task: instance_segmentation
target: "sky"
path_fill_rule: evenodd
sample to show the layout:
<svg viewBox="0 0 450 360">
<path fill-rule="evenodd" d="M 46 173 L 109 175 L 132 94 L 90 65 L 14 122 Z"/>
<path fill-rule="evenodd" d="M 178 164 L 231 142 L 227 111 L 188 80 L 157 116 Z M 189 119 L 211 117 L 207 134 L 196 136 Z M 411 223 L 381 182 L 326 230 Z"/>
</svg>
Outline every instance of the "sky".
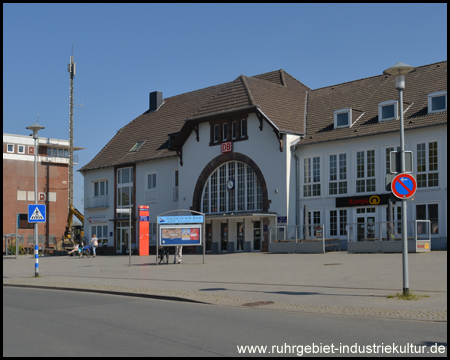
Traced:
<svg viewBox="0 0 450 360">
<path fill-rule="evenodd" d="M 3 133 L 26 135 L 32 133 L 25 128 L 35 122 L 39 111 L 39 124 L 45 127 L 38 135 L 58 139 L 69 139 L 69 74 L 66 68 L 73 50 L 76 72 L 74 80 L 74 146 L 86 148 L 77 152 L 78 164 L 74 166 L 74 206 L 84 212 L 84 178 L 77 170 L 92 160 L 116 133 L 121 128 L 148 109 L 150 92 L 162 90 L 164 98 L 235 80 L 240 75 L 250 76 L 282 69 L 312 89 L 379 75 L 386 69 L 400 61 L 413 66 L 419 66 L 447 60 L 447 4 L 401 4 L 3 4 Z"/>
</svg>

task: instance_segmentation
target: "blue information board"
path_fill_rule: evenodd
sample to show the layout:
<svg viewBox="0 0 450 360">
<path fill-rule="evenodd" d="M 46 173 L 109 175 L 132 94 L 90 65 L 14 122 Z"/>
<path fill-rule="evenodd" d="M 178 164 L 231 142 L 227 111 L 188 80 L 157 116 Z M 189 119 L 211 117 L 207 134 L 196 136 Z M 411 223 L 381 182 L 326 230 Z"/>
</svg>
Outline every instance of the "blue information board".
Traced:
<svg viewBox="0 0 450 360">
<path fill-rule="evenodd" d="M 190 215 L 191 216 L 162 216 L 158 218 L 158 223 L 161 224 L 179 224 L 198 223 L 203 223 L 205 218 L 201 215 L 194 216 Z"/>
</svg>

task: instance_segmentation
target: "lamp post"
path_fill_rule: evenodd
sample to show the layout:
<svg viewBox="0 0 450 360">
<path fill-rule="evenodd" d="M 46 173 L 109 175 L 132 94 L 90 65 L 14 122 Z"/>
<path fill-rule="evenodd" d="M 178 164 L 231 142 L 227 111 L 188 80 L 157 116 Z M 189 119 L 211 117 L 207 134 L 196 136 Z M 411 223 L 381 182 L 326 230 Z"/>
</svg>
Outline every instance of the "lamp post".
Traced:
<svg viewBox="0 0 450 360">
<path fill-rule="evenodd" d="M 404 128 L 403 105 L 403 91 L 405 88 L 405 75 L 416 70 L 416 68 L 401 62 L 399 62 L 382 72 L 386 75 L 391 75 L 396 77 L 396 88 L 399 92 L 399 101 L 400 123 L 400 165 L 401 173 L 404 173 L 406 169 L 404 145 Z M 408 257 L 407 228 L 407 210 L 406 199 L 401 199 L 401 207 L 402 223 L 401 227 L 402 235 L 402 251 L 403 273 L 403 295 L 409 295 Z"/>
<path fill-rule="evenodd" d="M 34 169 L 35 187 L 34 185 L 35 205 L 39 204 L 38 203 L 37 184 L 37 159 L 39 143 L 38 140 L 38 131 L 45 128 L 37 122 L 25 128 L 33 131 L 33 136 L 35 148 L 34 151 Z M 38 223 L 35 223 L 34 233 L 35 245 L 34 251 L 35 259 L 35 277 L 39 277 L 39 266 L 38 243 Z"/>
<path fill-rule="evenodd" d="M 132 209 L 131 204 L 129 208 L 120 209 L 116 209 L 116 213 L 128 213 L 129 215 L 129 235 L 128 239 L 129 255 L 129 267 L 131 267 L 131 236 L 132 232 L 131 227 L 131 219 Z"/>
</svg>

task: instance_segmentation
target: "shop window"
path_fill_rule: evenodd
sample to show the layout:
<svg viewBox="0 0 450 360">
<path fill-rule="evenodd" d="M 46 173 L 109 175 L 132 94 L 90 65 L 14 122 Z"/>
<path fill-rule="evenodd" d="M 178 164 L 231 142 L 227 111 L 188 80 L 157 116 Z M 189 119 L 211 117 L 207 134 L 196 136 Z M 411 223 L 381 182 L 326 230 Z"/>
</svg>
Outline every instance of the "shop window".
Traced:
<svg viewBox="0 0 450 360">
<path fill-rule="evenodd" d="M 416 219 L 419 220 L 430 220 L 431 224 L 431 234 L 439 234 L 439 219 L 438 204 L 417 204 L 416 207 Z"/>
</svg>

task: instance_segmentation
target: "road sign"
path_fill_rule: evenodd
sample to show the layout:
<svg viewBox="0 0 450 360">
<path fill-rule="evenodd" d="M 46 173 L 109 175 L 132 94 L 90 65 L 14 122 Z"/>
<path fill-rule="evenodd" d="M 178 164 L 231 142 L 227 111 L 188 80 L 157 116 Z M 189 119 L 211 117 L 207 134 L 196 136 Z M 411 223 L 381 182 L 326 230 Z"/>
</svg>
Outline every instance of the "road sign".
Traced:
<svg viewBox="0 0 450 360">
<path fill-rule="evenodd" d="M 417 187 L 417 183 L 415 177 L 410 174 L 403 173 L 396 176 L 392 181 L 392 191 L 395 196 L 401 199 L 407 199 L 413 196 L 416 191 Z"/>
<path fill-rule="evenodd" d="M 28 222 L 33 223 L 41 223 L 46 222 L 46 204 L 42 205 L 32 204 L 33 205 L 28 205 Z"/>
<path fill-rule="evenodd" d="M 401 152 L 399 151 L 393 151 L 391 152 L 390 153 L 390 173 L 395 173 L 397 174 L 402 172 L 401 169 Z M 413 170 L 413 160 L 412 151 L 405 151 L 405 169 L 404 173 L 411 173 Z"/>
</svg>

